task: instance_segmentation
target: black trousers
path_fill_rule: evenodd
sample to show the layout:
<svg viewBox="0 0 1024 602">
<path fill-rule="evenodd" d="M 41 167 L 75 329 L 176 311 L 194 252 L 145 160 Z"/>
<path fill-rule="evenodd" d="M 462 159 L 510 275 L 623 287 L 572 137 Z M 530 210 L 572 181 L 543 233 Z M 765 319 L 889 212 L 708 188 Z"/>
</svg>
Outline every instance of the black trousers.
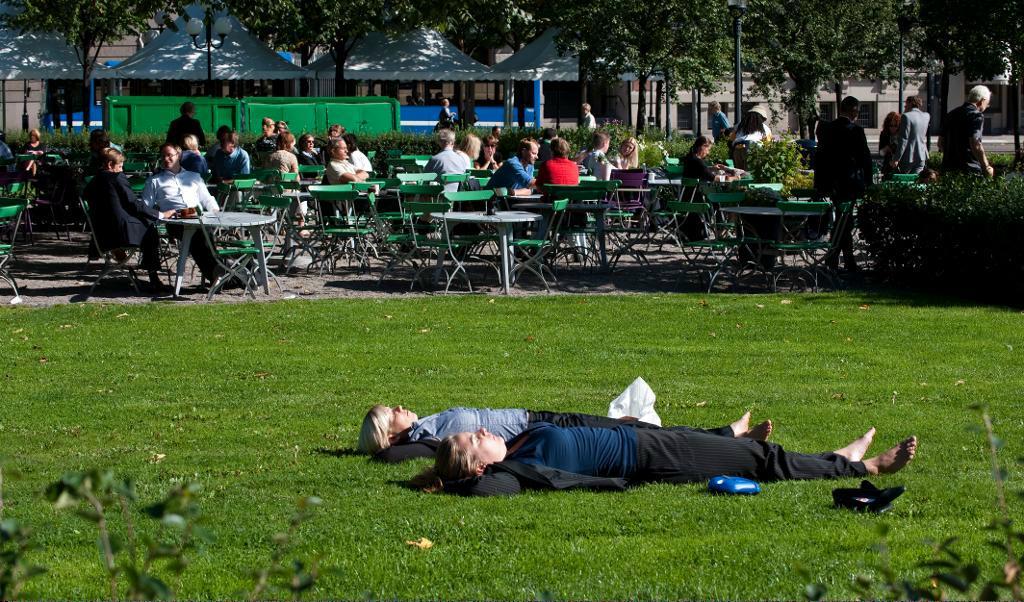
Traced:
<svg viewBox="0 0 1024 602">
<path fill-rule="evenodd" d="M 215 280 L 216 265 L 216 261 L 210 248 L 202 232 L 196 231 L 192 237 L 190 243 L 189 254 L 193 259 L 204 277 L 211 282 Z M 170 237 L 176 240 L 180 240 L 183 235 L 183 226 L 170 223 L 167 227 L 167 232 Z"/>
<path fill-rule="evenodd" d="M 142 254 L 141 263 L 142 267 L 150 273 L 159 271 L 160 265 L 160 235 L 155 223 L 151 222 L 141 222 L 147 227 L 139 246 Z"/>
<path fill-rule="evenodd" d="M 718 475 L 737 476 L 766 481 L 833 478 L 865 475 L 867 472 L 862 462 L 853 462 L 834 453 L 804 454 L 786 451 L 778 444 L 744 438 L 725 437 L 682 427 L 671 427 L 657 430 L 645 429 L 637 430 L 638 444 L 638 462 L 637 471 L 633 478 L 638 481 L 680 483 L 704 481 Z"/>
<path fill-rule="evenodd" d="M 577 427 L 614 428 L 620 426 L 627 426 L 637 429 L 649 430 L 663 428 L 653 424 L 637 421 L 622 421 L 613 418 L 577 413 L 562 413 L 543 411 L 527 411 L 528 423 L 546 422 L 559 427 Z M 727 425 L 715 429 L 705 430 L 685 426 L 667 427 L 663 430 L 676 430 L 686 432 L 696 432 L 731 438 L 735 436 L 731 426 Z"/>
</svg>

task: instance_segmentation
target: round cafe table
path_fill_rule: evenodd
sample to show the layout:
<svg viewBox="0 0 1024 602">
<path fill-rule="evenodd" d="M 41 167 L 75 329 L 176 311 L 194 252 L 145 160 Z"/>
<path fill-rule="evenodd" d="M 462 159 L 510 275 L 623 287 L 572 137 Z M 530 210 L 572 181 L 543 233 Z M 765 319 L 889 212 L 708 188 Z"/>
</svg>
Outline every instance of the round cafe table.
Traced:
<svg viewBox="0 0 1024 602">
<path fill-rule="evenodd" d="M 243 228 L 247 230 L 259 252 L 256 256 L 258 267 L 258 279 L 263 288 L 265 294 L 269 294 L 269 287 L 263 243 L 262 226 L 273 223 L 276 218 L 271 215 L 265 215 L 241 212 L 219 212 L 205 214 L 202 218 L 169 218 L 160 220 L 169 225 L 179 225 L 183 227 L 183 234 L 180 242 L 174 290 L 174 297 L 179 296 L 192 239 L 196 232 L 201 228 L 213 229 L 220 228 Z"/>
<path fill-rule="evenodd" d="M 523 211 L 499 211 L 492 215 L 488 215 L 483 212 L 472 212 L 450 211 L 440 215 L 446 222 L 457 223 L 465 223 L 486 224 L 494 226 L 499 236 L 499 253 L 501 257 L 501 276 L 503 293 L 507 295 L 510 291 L 509 245 L 512 238 L 512 224 L 533 222 L 542 219 L 539 214 Z"/>
</svg>

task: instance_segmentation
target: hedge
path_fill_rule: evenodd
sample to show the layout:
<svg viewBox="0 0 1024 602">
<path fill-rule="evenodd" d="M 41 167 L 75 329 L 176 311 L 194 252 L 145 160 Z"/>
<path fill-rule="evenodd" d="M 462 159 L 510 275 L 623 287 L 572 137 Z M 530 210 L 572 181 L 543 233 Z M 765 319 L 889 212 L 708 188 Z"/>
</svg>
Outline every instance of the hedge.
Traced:
<svg viewBox="0 0 1024 602">
<path fill-rule="evenodd" d="M 952 291 L 961 291 L 1018 300 L 1024 292 L 1024 195 L 1024 178 L 1018 177 L 988 179 L 962 175 L 946 175 L 939 183 L 924 187 L 889 184 L 871 188 L 858 212 L 858 225 L 862 239 L 879 272 L 899 281 Z"/>
</svg>

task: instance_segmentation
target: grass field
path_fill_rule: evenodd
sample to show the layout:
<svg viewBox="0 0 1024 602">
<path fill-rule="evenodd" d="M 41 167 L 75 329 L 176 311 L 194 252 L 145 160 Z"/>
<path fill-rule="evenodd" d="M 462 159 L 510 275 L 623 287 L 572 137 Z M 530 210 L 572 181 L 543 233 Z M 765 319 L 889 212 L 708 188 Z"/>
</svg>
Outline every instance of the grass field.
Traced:
<svg viewBox="0 0 1024 602">
<path fill-rule="evenodd" d="M 793 296 L 637 296 L 510 299 L 479 297 L 272 303 L 191 307 L 81 305 L 1 311 L 0 451 L 22 476 L 4 479 L 4 515 L 32 524 L 42 549 L 31 557 L 50 571 L 29 583 L 24 597 L 93 598 L 109 596 L 91 525 L 69 512 L 52 510 L 40 492 L 66 471 L 105 466 L 136 481 L 142 504 L 158 500 L 175 482 L 201 481 L 204 520 L 218 540 L 193 557 L 176 593 L 183 599 L 238 597 L 251 588 L 250 572 L 268 563 L 271 534 L 283 529 L 299 496 L 319 495 L 324 505 L 299 531 L 301 556 L 318 556 L 326 569 L 310 598 L 458 598 L 799 598 L 807 581 L 796 572 L 800 566 L 828 587 L 830 597 L 851 597 L 856 574 L 878 574 L 877 524 L 888 524 L 892 566 L 903 576 L 932 555 L 926 541 L 960 536 L 956 549 L 992 574 L 1003 561 L 983 529 L 994 515 L 994 488 L 982 436 L 968 428 L 981 422 L 970 404 L 988 403 L 1006 447 L 1011 487 L 1018 490 L 1021 470 L 1012 460 L 1024 454 L 1024 313 L 1000 308 L 960 306 L 926 298 L 841 294 Z M 749 410 L 776 423 L 774 440 L 795 451 L 831 451 L 876 425 L 875 452 L 912 433 L 921 437 L 918 457 L 904 473 L 875 479 L 878 485 L 905 484 L 908 490 L 887 516 L 863 516 L 830 508 L 830 490 L 857 481 L 768 483 L 756 498 L 710 497 L 701 486 L 647 485 L 622 493 L 531 493 L 508 499 L 466 499 L 413 493 L 401 484 L 425 464 L 384 466 L 351 454 L 360 419 L 372 403 L 402 403 L 424 415 L 456 405 L 564 410 L 603 414 L 609 401 L 638 375 L 656 391 L 664 423 L 717 427 Z M 423 551 L 404 543 L 423 536 L 435 542 Z M 1021 519 L 1020 500 L 1014 496 L 1013 514 Z"/>
</svg>

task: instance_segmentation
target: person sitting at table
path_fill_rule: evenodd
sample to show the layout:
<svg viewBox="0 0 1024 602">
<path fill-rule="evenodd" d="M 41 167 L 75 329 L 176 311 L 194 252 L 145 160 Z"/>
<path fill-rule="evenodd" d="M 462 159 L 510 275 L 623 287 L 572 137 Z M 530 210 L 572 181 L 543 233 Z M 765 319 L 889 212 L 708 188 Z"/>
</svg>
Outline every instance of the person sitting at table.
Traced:
<svg viewBox="0 0 1024 602">
<path fill-rule="evenodd" d="M 501 163 L 497 158 L 496 152 L 499 140 L 493 136 L 487 136 L 483 141 L 479 156 L 475 159 L 473 167 L 476 169 L 485 169 L 494 171 L 501 167 Z"/>
<path fill-rule="evenodd" d="M 698 136 L 695 140 L 686 156 L 682 159 L 684 178 L 691 178 L 709 182 L 718 179 L 722 181 L 738 180 L 740 176 L 734 174 L 732 169 L 723 164 L 716 164 L 712 167 L 707 164 L 706 159 L 713 145 L 712 139 L 705 136 Z M 717 174 L 716 169 L 723 174 Z"/>
<path fill-rule="evenodd" d="M 355 166 L 357 170 L 361 170 L 369 173 L 374 171 L 372 164 L 367 155 L 360 150 L 357 137 L 351 133 L 346 133 L 341 136 L 345 142 L 349 152 L 349 161 Z"/>
<path fill-rule="evenodd" d="M 103 129 L 95 129 L 90 132 L 88 145 L 90 152 L 90 161 L 86 171 L 87 174 L 93 174 L 98 172 L 106 163 L 106 159 L 103 153 L 107 148 L 113 148 L 123 153 L 123 148 L 111 141 L 107 132 Z"/>
<path fill-rule="evenodd" d="M 489 180 L 485 187 L 489 189 L 505 188 L 509 195 L 530 195 L 535 184 L 534 173 L 534 166 L 539 148 L 537 142 L 532 138 L 525 138 L 520 141 L 517 155 L 506 160 Z"/>
<path fill-rule="evenodd" d="M 220 140 L 224 134 L 231 132 L 231 128 L 226 125 L 222 125 L 217 129 L 214 143 L 206 150 L 205 157 L 209 164 L 220 148 Z"/>
<path fill-rule="evenodd" d="M 323 165 L 322 157 L 320 152 L 315 146 L 316 142 L 315 137 L 311 134 L 305 133 L 299 138 L 296 156 L 300 166 L 316 166 Z"/>
<path fill-rule="evenodd" d="M 479 157 L 481 149 L 481 141 L 479 137 L 470 132 L 465 134 L 463 138 L 457 145 L 455 151 L 463 160 L 466 166 L 466 171 L 472 168 L 475 158 Z"/>
<path fill-rule="evenodd" d="M 768 114 L 767 109 L 758 104 L 747 112 L 733 133 L 732 150 L 732 158 L 736 167 L 746 170 L 746 158 L 749 147 L 772 139 L 771 131 L 767 124 Z"/>
<path fill-rule="evenodd" d="M 239 177 L 250 173 L 250 158 L 247 152 L 238 145 L 238 134 L 230 130 L 220 137 L 220 147 L 209 163 L 212 173 L 211 182 L 229 184 Z"/>
<path fill-rule="evenodd" d="M 331 140 L 327 146 L 328 155 L 331 159 L 327 165 L 324 178 L 327 184 L 343 184 L 366 181 L 369 177 L 368 172 L 356 168 L 349 159 L 347 143 L 341 138 Z"/>
<path fill-rule="evenodd" d="M 255 151 L 263 153 L 273 153 L 277 148 L 277 133 L 275 122 L 269 117 L 264 117 L 261 124 L 262 130 L 262 136 L 255 142 Z"/>
<path fill-rule="evenodd" d="M 613 168 L 622 170 L 631 169 L 637 169 L 639 166 L 639 145 L 637 139 L 633 137 L 629 137 L 620 144 L 618 155 L 612 158 L 611 161 Z"/>
<path fill-rule="evenodd" d="M 220 210 L 216 200 L 211 196 L 205 183 L 198 174 L 183 169 L 180 162 L 181 150 L 175 145 L 166 142 L 160 148 L 160 163 L 161 169 L 147 179 L 142 194 L 142 200 L 148 208 L 157 210 L 161 218 L 170 218 L 180 209 L 201 207 L 204 212 L 214 213 Z M 216 262 L 204 236 L 192 236 L 189 252 L 204 278 L 212 283 L 216 277 Z M 172 239 L 180 240 L 183 235 L 183 226 L 177 224 L 167 223 L 167 233 Z"/>
<path fill-rule="evenodd" d="M 120 151 L 108 148 L 103 153 L 104 161 L 100 170 L 85 187 L 83 194 L 88 203 L 90 216 L 97 244 L 103 251 L 128 247 L 139 247 L 142 253 L 141 266 L 147 271 L 152 292 L 159 292 L 165 288 L 159 277 L 159 233 L 157 229 L 157 220 L 160 216 L 159 212 L 137 198 L 123 172 L 124 156 Z M 123 256 L 116 259 L 123 261 Z"/>
<path fill-rule="evenodd" d="M 293 173 L 298 174 L 298 170 L 299 164 L 297 156 L 292 151 L 295 140 L 294 135 L 287 131 L 279 134 L 277 138 L 277 150 L 268 156 L 265 165 L 266 168 L 276 170 L 282 173 Z"/>
<path fill-rule="evenodd" d="M 582 164 L 588 171 L 592 175 L 602 180 L 609 179 L 612 166 L 607 156 L 610 143 L 610 137 L 607 132 L 598 130 L 592 134 L 591 147 L 582 156 L 577 158 L 577 162 Z"/>
<path fill-rule="evenodd" d="M 371 455 L 374 459 L 389 462 L 398 462 L 421 457 L 433 457 L 441 440 L 450 435 L 485 428 L 509 441 L 535 423 L 550 423 L 560 426 L 587 426 L 599 428 L 613 428 L 624 424 L 644 429 L 661 428 L 632 417 L 614 418 L 575 413 L 561 413 L 520 409 L 484 409 L 457 407 L 421 418 L 415 413 L 400 405 L 391 407 L 377 404 L 369 410 L 362 423 L 357 444 L 358 451 Z M 747 411 L 741 418 L 726 426 L 706 431 L 717 435 L 731 437 L 745 437 L 763 441 L 770 437 L 774 426 L 769 419 L 750 427 L 751 412 Z"/>
<path fill-rule="evenodd" d="M 206 159 L 198 152 L 199 142 L 195 136 L 191 134 L 184 135 L 184 146 L 180 161 L 183 169 L 199 174 L 201 176 L 205 175 L 209 170 Z"/>
<path fill-rule="evenodd" d="M 22 149 L 22 154 L 34 155 L 37 159 L 41 159 L 46 153 L 46 146 L 42 143 L 40 131 L 36 128 L 31 128 L 28 134 L 29 139 L 27 144 Z M 36 175 L 39 161 L 35 159 L 24 162 L 18 166 L 20 170 L 26 172 L 31 176 Z"/>
<path fill-rule="evenodd" d="M 469 167 L 467 159 L 455 152 L 454 147 L 456 136 L 453 130 L 445 128 L 437 131 L 436 139 L 440 148 L 439 152 L 430 158 L 423 169 L 424 173 L 435 173 L 439 175 L 450 174 L 461 174 L 466 172 Z M 445 192 L 453 192 L 458 190 L 458 183 L 451 183 L 444 186 Z"/>
<path fill-rule="evenodd" d="M 579 171 L 576 163 L 567 157 L 571 151 L 568 141 L 562 138 L 555 138 L 550 143 L 551 158 L 541 165 L 536 181 L 537 190 L 544 191 L 547 184 L 562 185 L 579 185 Z"/>
<path fill-rule="evenodd" d="M 562 490 L 566 489 L 623 490 L 632 485 L 651 482 L 674 483 L 702 482 L 719 475 L 743 477 L 763 481 L 825 479 L 895 473 L 909 464 L 916 455 L 918 440 L 912 435 L 878 456 L 864 459 L 876 432 L 873 428 L 857 439 L 831 452 L 804 454 L 789 451 L 774 443 L 743 438 L 726 437 L 681 427 L 642 429 L 620 426 L 613 428 L 561 427 L 545 422 L 532 426 L 510 441 L 484 428 L 445 437 L 438 446 L 433 467 L 412 478 L 411 485 L 429 493 L 443 492 L 469 496 L 515 495 L 526 489 Z"/>
<path fill-rule="evenodd" d="M 557 136 L 557 131 L 553 128 L 544 128 L 541 134 L 541 138 L 539 142 L 539 147 L 537 163 L 538 168 L 544 164 L 547 160 L 551 159 L 552 155 L 551 143 Z"/>
</svg>

